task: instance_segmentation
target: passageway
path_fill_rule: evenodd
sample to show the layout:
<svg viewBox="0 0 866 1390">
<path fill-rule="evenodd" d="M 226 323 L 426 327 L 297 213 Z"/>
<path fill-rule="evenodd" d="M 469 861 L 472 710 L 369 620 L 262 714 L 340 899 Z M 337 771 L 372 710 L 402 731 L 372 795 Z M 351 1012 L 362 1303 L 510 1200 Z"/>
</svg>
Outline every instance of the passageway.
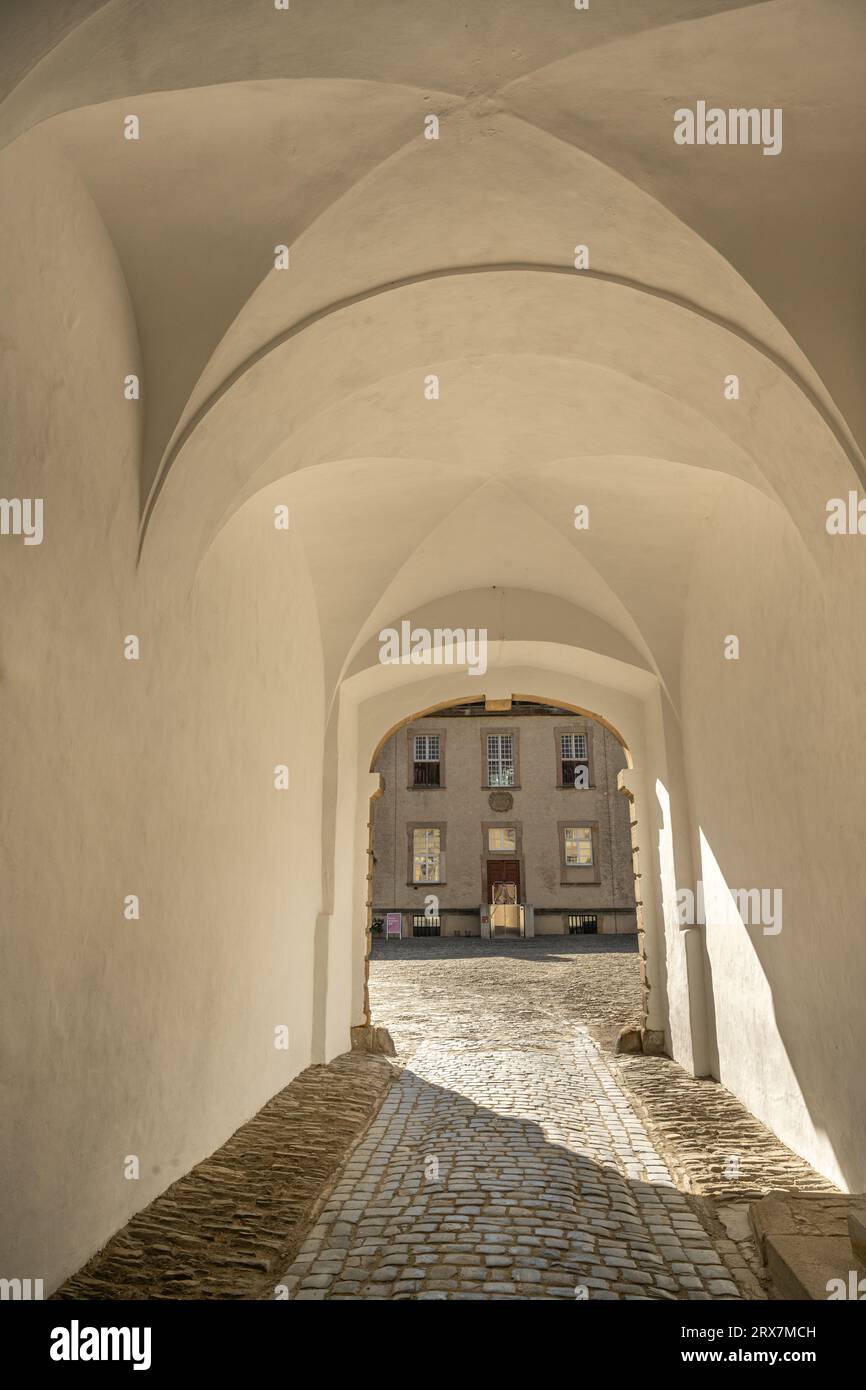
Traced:
<svg viewBox="0 0 866 1390">
<path fill-rule="evenodd" d="M 344 1168 L 284 1281 L 293 1298 L 485 1298 L 698 1299 L 754 1296 L 760 1292 L 738 1246 L 684 1197 L 620 1083 L 609 1054 L 596 1041 L 629 1020 L 639 1000 L 637 962 L 632 943 L 563 939 L 513 944 L 448 941 L 379 945 L 371 973 L 373 1018 L 392 1027 L 401 1071 L 376 1120 Z"/>
<path fill-rule="evenodd" d="M 763 1297 L 765 1276 L 746 1219 L 746 1200 L 771 1190 L 832 1191 L 831 1185 L 783 1145 L 717 1082 L 697 1081 L 669 1058 L 617 1055 L 614 1042 L 640 1003 L 639 979 L 633 938 L 572 938 L 525 941 L 421 940 L 375 944 L 371 980 L 375 1018 L 393 1029 L 396 1059 L 357 1050 L 304 1071 L 213 1153 L 146 1207 L 56 1293 L 61 1300 L 398 1298 L 403 1297 L 705 1298 Z"/>
<path fill-rule="evenodd" d="M 627 898 L 600 873 L 597 929 L 637 930 L 628 1019 L 659 1088 L 711 1076 L 804 1167 L 846 1193 L 866 1189 L 866 1123 L 861 771 L 866 566 L 863 260 L 866 7 L 858 0 L 552 0 L 331 0 L 320 4 L 225 0 L 5 0 L 0 7 L 0 214 L 4 460 L 0 492 L 3 1024 L 10 1074 L 0 1276 L 62 1288 L 113 1239 L 317 1066 L 323 1073 L 371 1031 L 365 991 L 371 905 L 371 803 L 399 775 L 405 819 L 383 909 L 412 911 L 453 853 L 422 785 L 454 787 L 455 718 L 416 759 L 376 763 L 385 738 L 446 707 L 484 707 L 479 727 L 536 701 L 569 713 L 547 775 L 548 859 L 531 849 L 519 728 L 488 744 L 474 881 L 441 886 L 444 924 L 481 933 L 481 906 L 498 893 L 503 929 L 583 929 L 581 903 L 554 904 L 563 881 L 585 888 L 608 839 L 634 851 Z M 585 992 L 554 955 L 429 957 L 415 998 L 401 960 L 373 959 L 373 1002 L 393 1024 L 406 1068 L 331 1211 L 368 1219 L 366 1253 L 342 1229 L 312 1251 L 318 1290 L 355 1282 L 339 1249 L 382 1273 L 405 1220 L 502 1238 L 489 1269 L 572 1292 L 583 1264 L 558 1262 L 529 1226 L 536 1171 L 552 1193 L 542 1221 L 615 1293 L 616 1246 L 658 1293 L 705 1293 L 735 1272 L 726 1257 L 705 1265 L 658 1238 L 695 1222 L 665 1181 L 663 1156 L 622 1101 L 605 1012 L 612 957 L 594 956 L 597 985 Z M 606 764 L 614 817 L 587 812 L 591 722 L 622 751 Z M 727 141 L 678 138 L 708 100 L 718 101 Z M 439 1188 L 416 1168 L 428 1152 L 440 1162 Z M 603 1241 L 592 1212 L 618 1210 Z"/>
</svg>

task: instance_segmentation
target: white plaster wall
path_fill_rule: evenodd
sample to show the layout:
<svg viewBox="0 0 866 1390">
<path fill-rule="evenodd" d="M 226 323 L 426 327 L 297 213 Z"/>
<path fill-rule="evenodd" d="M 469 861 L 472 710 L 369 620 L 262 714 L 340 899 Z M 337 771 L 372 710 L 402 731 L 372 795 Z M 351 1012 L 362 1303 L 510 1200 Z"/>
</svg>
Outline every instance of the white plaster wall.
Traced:
<svg viewBox="0 0 866 1390">
<path fill-rule="evenodd" d="M 866 1107 L 862 1077 L 866 1024 L 862 986 L 863 890 L 861 833 L 866 803 L 860 765 L 862 730 L 856 695 L 864 686 L 862 619 L 856 618 L 856 592 L 862 582 L 861 537 L 824 538 L 824 573 L 808 564 L 796 535 L 770 504 L 757 504 L 746 513 L 731 495 L 720 503 L 694 576 L 683 666 L 684 739 L 697 841 L 696 872 L 707 883 L 707 940 L 720 1080 L 788 1144 L 841 1186 L 860 1191 L 866 1186 Z M 774 936 L 741 922 L 723 885 L 729 888 L 767 887 L 783 889 L 782 931 Z M 835 495 L 841 478 L 813 473 L 808 482 L 814 492 Z M 740 660 L 722 660 L 724 635 L 740 636 Z M 823 531 L 823 506 L 814 506 L 814 533 Z"/>
<path fill-rule="evenodd" d="M 647 727 L 647 754 L 642 785 L 645 814 L 638 828 L 640 885 L 643 893 L 650 882 L 659 905 L 658 948 L 651 963 L 651 976 L 659 979 L 666 1008 L 650 1008 L 655 1027 L 664 1028 L 666 1050 L 693 1075 L 704 1076 L 711 1071 L 705 1000 L 705 946 L 699 930 L 680 926 L 677 909 L 677 889 L 694 885 L 690 845 L 692 829 L 688 792 L 684 774 L 680 725 L 665 695 L 660 691 L 645 704 Z"/>
<path fill-rule="evenodd" d="M 363 950 L 359 951 L 359 943 L 364 941 L 366 888 L 356 891 L 360 874 L 365 886 L 367 869 L 365 827 L 360 828 L 361 842 L 354 854 L 355 815 L 360 788 L 366 788 L 368 798 L 377 781 L 357 766 L 357 723 L 354 710 L 341 704 L 336 722 L 338 735 L 338 776 L 333 839 L 334 877 L 334 911 L 329 921 L 325 1053 L 327 1061 L 350 1047 L 350 1026 L 363 1022 Z"/>
<path fill-rule="evenodd" d="M 4 1276 L 41 1277 L 48 1292 L 90 1255 L 133 1213 L 218 1145 L 310 1061 L 313 926 L 320 897 L 319 825 L 323 691 L 315 608 L 302 554 L 294 537 L 274 531 L 272 510 L 259 499 L 239 512 L 203 561 L 192 592 L 173 594 L 167 571 L 160 594 L 136 572 L 138 407 L 122 398 L 122 377 L 138 365 L 135 330 L 112 247 L 88 195 L 60 160 L 44 151 L 37 165 L 32 148 L 2 156 L 5 331 L 13 350 L 5 354 L 3 496 L 43 496 L 46 533 L 41 547 L 1 536 L 0 720 L 4 790 L 0 842 L 2 895 L 3 1201 L 0 1260 Z M 121 642 L 128 632 L 140 635 L 141 661 L 124 661 Z M 274 790 L 274 764 L 289 764 L 291 791 Z M 124 920 L 123 897 L 140 895 L 141 920 Z M 124 1179 L 124 1159 L 139 1156 L 140 1180 Z M 288 1025 L 289 1050 L 274 1048 L 274 1028 Z"/>
</svg>

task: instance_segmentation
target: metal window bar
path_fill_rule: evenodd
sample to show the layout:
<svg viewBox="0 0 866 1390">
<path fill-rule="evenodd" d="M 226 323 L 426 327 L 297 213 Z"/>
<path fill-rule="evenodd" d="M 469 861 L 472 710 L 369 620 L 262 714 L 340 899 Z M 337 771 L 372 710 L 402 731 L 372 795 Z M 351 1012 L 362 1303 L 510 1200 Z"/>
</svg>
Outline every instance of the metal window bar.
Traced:
<svg viewBox="0 0 866 1390">
<path fill-rule="evenodd" d="M 437 937 L 441 935 L 441 917 L 437 915 L 413 914 L 413 936 L 433 936 Z"/>
<path fill-rule="evenodd" d="M 596 914 L 588 913 L 569 913 L 568 918 L 568 928 L 569 934 L 598 934 L 598 919 Z"/>
<path fill-rule="evenodd" d="M 580 769 L 585 769 L 587 773 L 587 777 L 582 780 L 588 780 L 588 762 L 576 760 L 567 760 L 563 759 L 561 767 L 562 777 L 562 783 L 564 787 L 573 787 L 578 784 L 577 775 Z"/>
</svg>

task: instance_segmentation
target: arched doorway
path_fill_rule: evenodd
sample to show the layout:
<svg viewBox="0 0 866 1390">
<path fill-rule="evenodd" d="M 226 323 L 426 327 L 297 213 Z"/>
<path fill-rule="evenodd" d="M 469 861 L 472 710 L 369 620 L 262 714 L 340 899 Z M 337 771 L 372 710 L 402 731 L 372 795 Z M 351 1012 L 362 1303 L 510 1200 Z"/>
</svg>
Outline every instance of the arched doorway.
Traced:
<svg viewBox="0 0 866 1390">
<path fill-rule="evenodd" d="M 583 935 L 634 935 L 641 958 L 642 1022 L 646 1017 L 645 933 L 636 862 L 636 823 L 631 795 L 619 784 L 619 773 L 634 766 L 628 743 L 613 723 L 585 707 L 557 698 L 517 692 L 497 699 L 474 694 L 429 704 L 395 721 L 378 739 L 368 768 L 380 781 L 369 798 L 364 1005 L 365 1022 L 369 1022 L 369 962 L 373 941 L 463 938 L 485 941 Z"/>
</svg>

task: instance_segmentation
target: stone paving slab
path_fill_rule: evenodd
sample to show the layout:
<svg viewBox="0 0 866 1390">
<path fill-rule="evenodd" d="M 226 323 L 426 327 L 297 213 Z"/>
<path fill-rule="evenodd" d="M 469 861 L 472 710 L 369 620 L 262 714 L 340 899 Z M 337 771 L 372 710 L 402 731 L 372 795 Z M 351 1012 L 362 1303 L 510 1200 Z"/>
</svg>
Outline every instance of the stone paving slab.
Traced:
<svg viewBox="0 0 866 1390">
<path fill-rule="evenodd" d="M 349 1299 L 737 1299 L 740 1295 L 725 1253 L 680 1192 L 602 1052 L 585 1028 L 570 1028 L 569 1039 L 433 1039 L 416 1049 L 361 1143 L 352 1153 L 276 1295 L 298 1300 Z"/>
<path fill-rule="evenodd" d="M 774 1192 L 751 1205 L 750 1218 L 772 1281 L 772 1297 L 784 1299 L 859 1298 L 861 1290 L 866 1291 L 866 1251 L 859 1244 L 858 1233 L 866 1228 L 866 1196 L 843 1194 Z"/>
</svg>

